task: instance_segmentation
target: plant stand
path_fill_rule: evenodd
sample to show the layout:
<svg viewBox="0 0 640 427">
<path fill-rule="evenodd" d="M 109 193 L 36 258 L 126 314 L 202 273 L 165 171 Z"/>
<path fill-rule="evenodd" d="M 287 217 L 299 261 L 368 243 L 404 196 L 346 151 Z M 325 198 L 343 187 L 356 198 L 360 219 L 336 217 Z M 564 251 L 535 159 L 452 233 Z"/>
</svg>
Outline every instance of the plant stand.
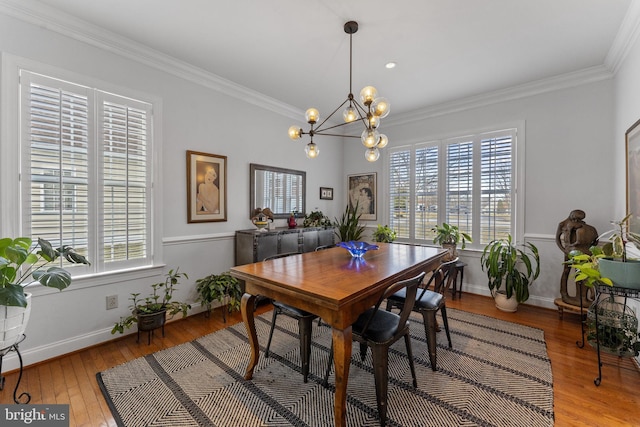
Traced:
<svg viewBox="0 0 640 427">
<path fill-rule="evenodd" d="M 12 351 L 16 352 L 20 363 L 19 374 L 18 378 L 13 394 L 13 399 L 16 404 L 21 404 L 19 403 L 27 404 L 30 402 L 31 398 L 30 394 L 26 392 L 21 393 L 20 396 L 17 396 L 17 392 L 22 378 L 23 370 L 23 362 L 18 346 L 25 338 L 26 340 L 26 335 L 22 334 L 22 335 L 17 342 L 10 346 L 0 350 L 0 390 L 4 390 L 5 378 L 1 373 L 2 371 L 2 363 L 3 357 L 7 354 Z M 27 399 L 23 402 L 19 402 L 24 397 Z"/>
<path fill-rule="evenodd" d="M 637 340 L 638 334 L 637 328 L 638 326 L 637 318 L 627 313 L 627 309 L 632 312 L 627 306 L 627 302 L 628 298 L 640 298 L 640 289 L 627 288 L 616 286 L 611 287 L 606 285 L 595 285 L 596 295 L 592 307 L 596 306 L 595 310 L 589 310 L 587 317 L 587 321 L 592 321 L 594 325 L 595 333 L 594 339 L 588 339 L 590 344 L 595 345 L 598 362 L 598 376 L 594 379 L 594 383 L 597 387 L 601 384 L 602 376 L 602 361 L 601 354 L 604 335 L 602 334 L 614 328 L 619 329 L 629 327 L 633 329 L 635 327 L 634 331 L 635 337 L 634 341 Z M 603 302 L 599 299 L 603 295 L 609 297 L 619 296 L 624 297 L 623 303 L 615 303 L 622 306 L 621 310 L 611 318 L 603 318 L 602 313 L 603 311 L 597 306 Z M 582 328 L 582 345 L 577 343 L 580 348 L 584 345 L 584 336 L 585 330 L 583 321 Z M 616 354 L 620 357 L 633 355 L 624 352 Z M 581 300 L 581 309 L 583 308 Z M 604 312 L 610 311 L 606 309 Z"/>
<path fill-rule="evenodd" d="M 166 310 L 155 313 L 140 315 L 138 315 L 138 322 L 137 343 L 140 339 L 140 331 L 147 331 L 148 337 L 148 345 L 150 345 L 151 340 L 153 333 L 155 329 L 161 328 L 162 332 L 162 338 L 165 334 L 164 326 L 166 322 Z"/>
</svg>

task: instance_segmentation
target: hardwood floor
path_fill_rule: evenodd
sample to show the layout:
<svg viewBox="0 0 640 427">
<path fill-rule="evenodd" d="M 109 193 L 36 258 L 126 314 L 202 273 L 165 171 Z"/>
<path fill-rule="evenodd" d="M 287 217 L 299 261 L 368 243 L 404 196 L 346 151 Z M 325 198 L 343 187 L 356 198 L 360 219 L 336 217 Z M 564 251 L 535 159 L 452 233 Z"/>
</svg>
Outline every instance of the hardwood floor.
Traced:
<svg viewBox="0 0 640 427">
<path fill-rule="evenodd" d="M 598 371 L 596 353 L 587 343 L 583 349 L 576 347 L 576 341 L 580 339 L 580 323 L 577 314 L 565 313 L 563 321 L 559 317 L 557 311 L 521 305 L 516 313 L 504 313 L 497 310 L 490 298 L 465 293 L 461 298 L 454 300 L 448 297 L 447 306 L 543 329 L 552 366 L 554 387 L 554 406 L 556 426 L 640 426 L 640 372 L 631 360 L 603 355 L 602 382 L 598 388 L 593 383 Z M 33 404 L 70 404 L 70 426 L 116 426 L 98 386 L 95 376 L 98 372 L 141 356 L 194 339 L 222 328 L 229 324 L 241 321 L 239 314 L 233 314 L 226 325 L 221 320 L 220 308 L 208 319 L 202 313 L 166 325 L 166 335 L 163 339 L 158 332 L 150 345 L 146 343 L 146 333 L 140 344 L 136 344 L 136 333 L 104 344 L 35 365 L 30 366 L 25 369 L 19 392 L 30 392 Z M 13 403 L 13 389 L 17 380 L 17 372 L 6 374 L 5 390 L 0 391 L 0 404 Z M 262 306 L 258 312 L 268 310 L 271 306 Z"/>
</svg>

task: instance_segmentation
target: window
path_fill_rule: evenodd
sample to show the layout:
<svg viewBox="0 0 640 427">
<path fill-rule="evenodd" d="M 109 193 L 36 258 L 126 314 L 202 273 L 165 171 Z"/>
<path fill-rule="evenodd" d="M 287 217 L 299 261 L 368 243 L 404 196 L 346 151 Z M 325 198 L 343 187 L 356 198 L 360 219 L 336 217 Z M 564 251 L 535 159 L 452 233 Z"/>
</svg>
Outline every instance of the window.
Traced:
<svg viewBox="0 0 640 427">
<path fill-rule="evenodd" d="M 62 243 L 73 247 L 93 262 L 87 272 L 99 273 L 152 264 L 151 229 L 151 160 L 153 108 L 152 104 L 23 70 L 20 74 L 21 134 L 21 201 L 22 233 L 35 239 L 41 237 L 51 241 L 55 247 Z"/>
<path fill-rule="evenodd" d="M 398 238 L 418 242 L 431 243 L 435 234 L 430 230 L 437 224 L 444 222 L 456 225 L 463 231 L 472 236 L 474 242 L 470 247 L 482 248 L 493 239 L 504 237 L 508 234 L 515 236 L 516 143 L 517 128 L 416 144 L 410 147 L 401 147 L 389 150 L 389 223 L 398 233 Z"/>
</svg>

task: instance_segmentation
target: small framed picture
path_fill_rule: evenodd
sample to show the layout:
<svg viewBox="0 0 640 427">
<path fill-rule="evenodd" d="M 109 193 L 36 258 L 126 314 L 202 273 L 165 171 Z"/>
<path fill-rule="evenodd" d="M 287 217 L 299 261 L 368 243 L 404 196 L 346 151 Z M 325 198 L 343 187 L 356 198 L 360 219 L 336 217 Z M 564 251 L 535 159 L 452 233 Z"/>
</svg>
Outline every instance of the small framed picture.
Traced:
<svg viewBox="0 0 640 427">
<path fill-rule="evenodd" d="M 187 191 L 188 223 L 227 221 L 226 197 L 227 157 L 213 154 L 191 151 L 187 151 Z"/>
<path fill-rule="evenodd" d="M 323 200 L 333 200 L 333 188 L 324 187 L 320 187 L 320 199 Z"/>
</svg>

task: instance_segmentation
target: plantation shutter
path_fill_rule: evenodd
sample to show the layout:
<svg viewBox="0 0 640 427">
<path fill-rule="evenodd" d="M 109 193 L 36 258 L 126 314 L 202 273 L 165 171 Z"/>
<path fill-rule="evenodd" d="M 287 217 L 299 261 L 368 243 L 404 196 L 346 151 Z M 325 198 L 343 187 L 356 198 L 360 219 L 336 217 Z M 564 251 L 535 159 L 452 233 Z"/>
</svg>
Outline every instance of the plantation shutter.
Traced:
<svg viewBox="0 0 640 427">
<path fill-rule="evenodd" d="M 439 158 L 437 145 L 416 148 L 415 181 L 415 219 L 415 237 L 418 239 L 432 239 L 433 235 L 432 228 L 437 225 L 439 180 L 438 175 L 439 171 L 438 164 Z"/>
<path fill-rule="evenodd" d="M 390 150 L 389 175 L 389 198 L 390 202 L 389 223 L 390 228 L 396 231 L 398 238 L 410 238 L 410 216 L 411 194 L 411 150 Z"/>
<path fill-rule="evenodd" d="M 465 140 L 460 141 L 449 141 L 446 145 L 446 167 L 445 171 L 446 179 L 446 222 L 450 224 L 458 226 L 461 231 L 472 235 L 473 179 L 473 141 Z"/>
</svg>

